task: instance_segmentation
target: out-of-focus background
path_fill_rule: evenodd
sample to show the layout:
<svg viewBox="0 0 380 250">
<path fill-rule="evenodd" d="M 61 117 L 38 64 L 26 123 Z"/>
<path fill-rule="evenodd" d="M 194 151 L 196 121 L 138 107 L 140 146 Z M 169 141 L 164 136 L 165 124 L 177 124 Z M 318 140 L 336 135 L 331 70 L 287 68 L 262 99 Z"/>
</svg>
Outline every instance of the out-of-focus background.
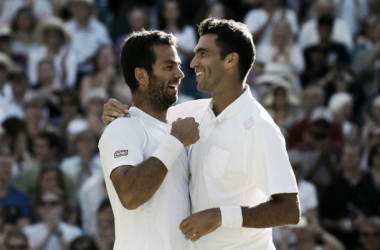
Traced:
<svg viewBox="0 0 380 250">
<path fill-rule="evenodd" d="M 179 38 L 178 49 L 186 77 L 182 80 L 179 102 L 210 97 L 197 91 L 194 72 L 189 66 L 198 37 L 197 24 L 208 16 L 231 19 L 245 23 L 253 35 L 257 53 L 256 62 L 247 79 L 254 97 L 268 110 L 286 138 L 289 155 L 299 186 L 303 222 L 295 227 L 276 228 L 272 235 L 278 249 L 347 249 L 380 250 L 380 0 L 119 0 L 0 0 L 0 249 L 71 250 L 112 250 L 114 240 L 113 217 L 104 184 L 97 146 L 98 140 L 104 128 L 101 118 L 103 104 L 110 98 L 115 98 L 131 106 L 131 94 L 121 75 L 119 57 L 124 39 L 134 30 L 147 29 L 159 29 L 174 33 Z"/>
</svg>

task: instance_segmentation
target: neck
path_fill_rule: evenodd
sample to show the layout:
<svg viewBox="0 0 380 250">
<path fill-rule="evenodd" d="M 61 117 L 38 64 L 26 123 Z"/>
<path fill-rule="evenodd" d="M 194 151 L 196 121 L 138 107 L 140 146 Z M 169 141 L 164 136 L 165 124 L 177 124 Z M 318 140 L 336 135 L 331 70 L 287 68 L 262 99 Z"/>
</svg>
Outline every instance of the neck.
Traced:
<svg viewBox="0 0 380 250">
<path fill-rule="evenodd" d="M 243 93 L 245 84 L 238 83 L 240 84 L 235 83 L 237 84 L 233 84 L 229 85 L 229 89 L 223 89 L 225 90 L 218 92 L 220 93 L 213 93 L 212 101 L 213 105 L 213 110 L 216 116 L 220 114 L 226 108 L 237 99 Z"/>
<path fill-rule="evenodd" d="M 59 47 L 57 46 L 49 46 L 47 47 L 48 53 L 49 54 L 55 55 L 58 54 L 59 50 Z"/>
<path fill-rule="evenodd" d="M 135 106 L 151 116 L 158 120 L 162 122 L 167 123 L 167 109 L 162 110 L 157 108 L 156 105 L 154 105 L 147 100 L 144 100 L 144 98 L 134 98 L 137 96 L 134 96 L 133 100 L 134 106 Z"/>
<path fill-rule="evenodd" d="M 88 29 L 89 25 L 89 19 L 84 19 L 86 20 L 79 20 L 77 21 L 79 25 L 82 29 Z"/>
</svg>

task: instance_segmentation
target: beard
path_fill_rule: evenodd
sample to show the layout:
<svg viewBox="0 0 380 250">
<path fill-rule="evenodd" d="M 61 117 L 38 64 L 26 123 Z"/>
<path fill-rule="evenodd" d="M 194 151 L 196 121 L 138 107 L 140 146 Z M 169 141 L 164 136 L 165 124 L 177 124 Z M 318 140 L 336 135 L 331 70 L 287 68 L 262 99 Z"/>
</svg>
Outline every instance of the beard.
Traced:
<svg viewBox="0 0 380 250">
<path fill-rule="evenodd" d="M 166 110 L 170 107 L 174 105 L 178 100 L 178 95 L 176 94 L 174 95 L 170 95 L 167 91 L 168 86 L 170 82 L 164 82 L 166 81 L 158 76 L 156 76 L 153 72 L 150 78 L 148 88 L 148 97 L 150 102 L 153 106 L 159 110 Z"/>
</svg>

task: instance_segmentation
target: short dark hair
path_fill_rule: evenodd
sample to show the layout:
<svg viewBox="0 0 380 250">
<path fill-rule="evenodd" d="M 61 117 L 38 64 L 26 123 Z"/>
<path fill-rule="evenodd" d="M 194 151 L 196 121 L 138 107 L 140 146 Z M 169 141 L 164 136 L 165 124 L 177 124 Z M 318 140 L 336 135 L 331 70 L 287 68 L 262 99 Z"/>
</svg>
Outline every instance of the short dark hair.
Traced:
<svg viewBox="0 0 380 250">
<path fill-rule="evenodd" d="M 160 45 L 177 46 L 177 41 L 176 37 L 172 34 L 168 34 L 162 31 L 150 31 L 140 30 L 142 31 L 134 32 L 128 36 L 123 46 L 121 56 L 121 66 L 125 81 L 133 92 L 138 89 L 138 82 L 135 76 L 135 68 L 140 67 L 146 69 L 149 75 L 153 74 L 152 73 L 152 66 L 156 60 L 156 56 L 153 50 L 153 46 Z"/>
<path fill-rule="evenodd" d="M 82 236 L 79 236 L 72 241 L 69 246 L 69 250 L 73 250 L 82 249 L 84 248 L 78 248 L 85 242 L 87 242 L 87 245 L 85 249 L 93 250 L 97 250 L 99 249 L 93 237 L 84 235 L 80 235 Z"/>
<path fill-rule="evenodd" d="M 253 41 L 252 36 L 245 24 L 231 20 L 210 18 L 208 18 L 203 21 L 199 24 L 198 33 L 200 37 L 207 34 L 217 34 L 216 44 L 220 49 L 220 54 L 222 61 L 229 54 L 234 52 L 239 55 L 239 79 L 244 80 L 252 67 L 254 63 L 256 55 L 255 48 Z"/>
</svg>

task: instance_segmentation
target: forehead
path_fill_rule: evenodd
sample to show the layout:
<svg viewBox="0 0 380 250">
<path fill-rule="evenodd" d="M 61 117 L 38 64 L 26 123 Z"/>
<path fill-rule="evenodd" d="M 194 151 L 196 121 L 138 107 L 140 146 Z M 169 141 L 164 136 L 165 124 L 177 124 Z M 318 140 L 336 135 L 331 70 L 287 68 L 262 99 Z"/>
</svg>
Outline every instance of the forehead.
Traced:
<svg viewBox="0 0 380 250">
<path fill-rule="evenodd" d="M 217 35 L 215 34 L 208 34 L 201 36 L 199 40 L 197 46 L 196 44 L 195 51 L 196 51 L 199 49 L 205 49 L 211 52 L 216 51 L 214 52 L 219 51 L 219 49 L 216 43 Z"/>
<path fill-rule="evenodd" d="M 180 59 L 178 55 L 177 49 L 173 46 L 167 45 L 155 45 L 153 48 L 156 58 L 156 60 L 155 64 L 162 64 L 166 62 L 175 62 L 180 63 Z"/>
</svg>

